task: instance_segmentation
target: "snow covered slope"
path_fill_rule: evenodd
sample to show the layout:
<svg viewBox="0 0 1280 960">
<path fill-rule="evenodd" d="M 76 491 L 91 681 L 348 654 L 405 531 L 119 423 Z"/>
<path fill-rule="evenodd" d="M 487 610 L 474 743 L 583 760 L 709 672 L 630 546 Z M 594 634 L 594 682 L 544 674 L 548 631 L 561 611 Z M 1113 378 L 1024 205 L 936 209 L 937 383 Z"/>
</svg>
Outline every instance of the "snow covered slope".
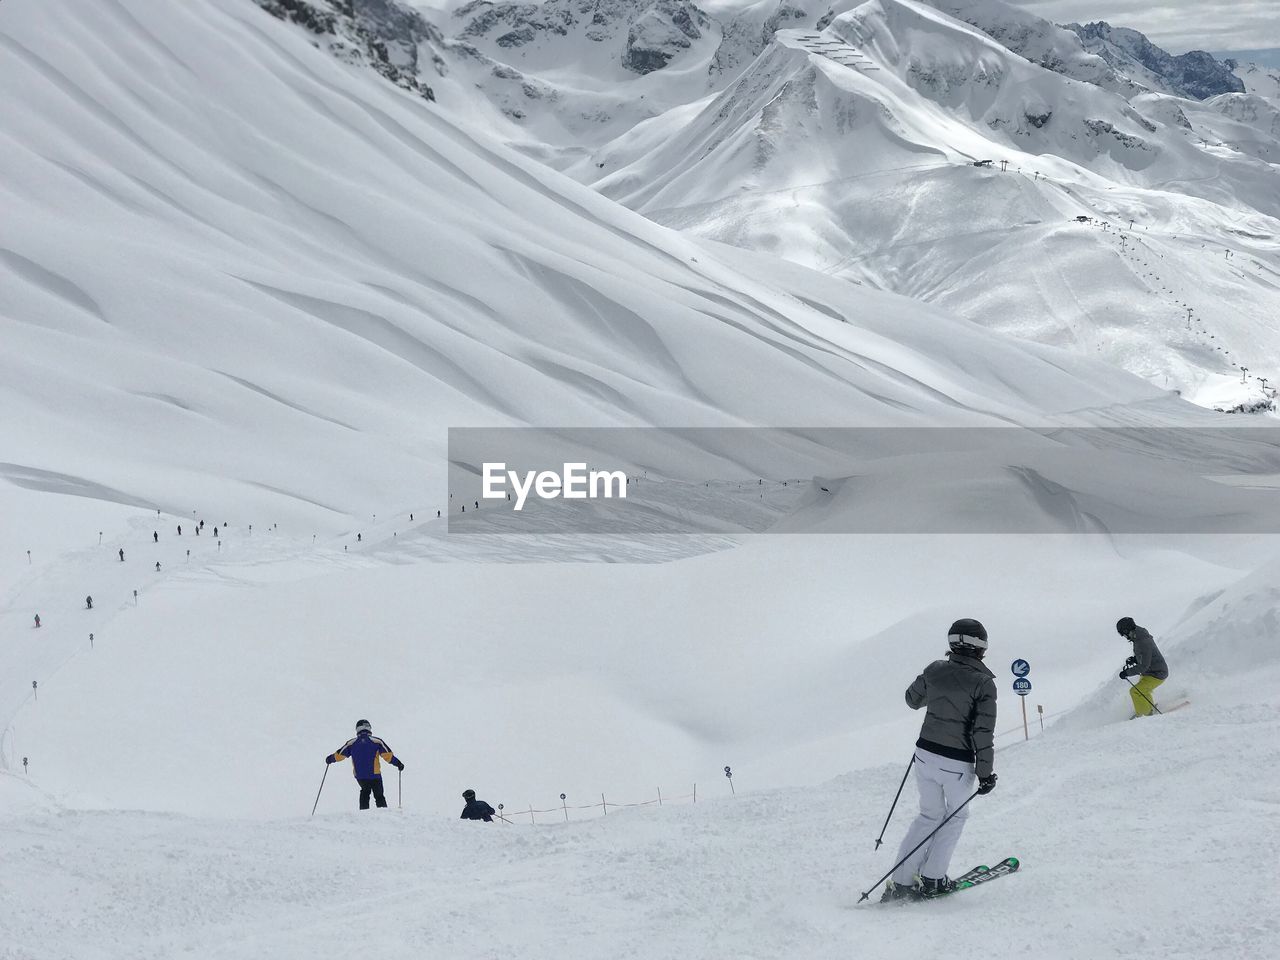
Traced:
<svg viewBox="0 0 1280 960">
<path fill-rule="evenodd" d="M 1245 86 L 1246 92 L 1275 100 L 1280 100 L 1280 69 L 1268 68 L 1252 63 L 1236 64 L 1234 71 L 1241 79 Z"/>
<path fill-rule="evenodd" d="M 1029 62 L 972 25 L 913 0 L 872 0 L 837 18 L 822 33 L 786 32 L 725 92 L 696 111 L 685 108 L 648 122 L 601 150 L 576 171 L 606 193 L 666 224 L 939 304 L 977 322 L 1103 358 L 1210 405 L 1232 405 L 1261 397 L 1263 387 L 1240 377 L 1242 366 L 1276 380 L 1280 351 L 1272 326 L 1280 273 L 1280 173 L 1264 159 L 1274 155 L 1272 121 L 1265 105 L 1216 100 L 1205 104 L 1154 95 L 1128 99 Z M 1009 171 L 974 169 L 978 160 L 1007 161 Z M 990 11 L 1000 4 L 955 5 Z M 1132 221 L 1139 235 L 1120 238 Z M 1204 335 L 1186 313 L 1200 315 Z"/>
<path fill-rule="evenodd" d="M 506 538 L 490 510 L 447 524 L 445 428 L 458 425 L 781 425 L 813 447 L 824 425 L 1214 427 L 1225 420 L 1093 358 L 1012 338 L 870 284 L 893 274 L 945 291 L 905 257 L 899 202 L 928 224 L 959 195 L 975 230 L 1004 230 L 991 206 L 1042 218 L 1023 239 L 1094 243 L 1113 268 L 1180 306 L 1191 292 L 1233 306 L 1239 285 L 1275 286 L 1270 218 L 1169 192 L 1148 232 L 1065 222 L 1089 201 L 1117 226 L 1158 193 L 1038 158 L 1052 182 L 960 164 L 1012 136 L 982 126 L 1021 105 L 1016 90 L 950 87 L 947 71 L 916 71 L 889 35 L 868 55 L 841 37 L 816 54 L 797 36 L 768 49 L 719 107 L 739 111 L 735 126 L 681 107 L 713 176 L 786 175 L 777 195 L 795 207 L 807 182 L 835 195 L 887 175 L 886 207 L 851 211 L 830 242 L 847 244 L 857 217 L 888 251 L 853 285 L 845 248 L 828 276 L 764 254 L 675 233 L 492 141 L 467 117 L 460 70 L 422 88 L 394 82 L 409 53 L 347 29 L 323 36 L 243 0 L 0 3 L 0 77 L 10 97 L 0 128 L 0 824 L 0 956 L 18 960 L 379 956 L 642 957 L 919 956 L 945 938 L 993 957 L 1027 955 L 1033 932 L 992 937 L 1034 913 L 1038 952 L 1050 957 L 1264 955 L 1278 928 L 1252 894 L 1276 886 L 1271 774 L 1276 752 L 1275 544 L 1246 525 L 1274 517 L 1277 445 L 1269 438 L 1117 443 L 1104 476 L 1070 455 L 962 457 L 942 442 L 917 461 L 945 508 L 977 530 L 1023 516 L 1075 530 L 1073 508 L 1230 522 L 1231 537 L 1021 536 L 817 536 L 905 487 L 881 447 L 862 475 L 747 500 L 722 485 L 669 484 L 667 508 L 693 529 L 771 528 L 770 536 Z M 906 826 L 901 808 L 878 856 L 871 845 L 919 727 L 901 694 L 959 615 L 981 616 L 993 634 L 992 665 L 1027 656 L 1050 728 L 1028 744 L 1008 695 L 998 725 L 1000 786 L 969 826 L 956 866 L 1016 853 L 1027 861 L 1020 876 L 922 911 L 854 908 Z M 1165 692 L 1194 702 L 1170 717 L 1128 725 L 1115 617 L 1131 613 L 1166 640 L 1175 674 Z M 406 761 L 402 810 L 355 815 L 349 770 L 321 763 L 363 715 Z M 1002 66 L 1039 96 L 1043 77 L 965 26 L 923 9 L 903 41 L 961 67 Z M 1056 340 L 1024 281 L 986 291 L 1026 337 Z M 538 824 L 459 824 L 459 792 L 468 786 Z M 1206 220 L 1228 229 L 1241 263 L 1193 273 Z M 1229 320 L 1251 335 L 1256 319 L 1205 312 L 1186 352 L 1198 371 Z M 1142 363 L 1143 338 L 1123 338 L 1126 317 L 1079 332 Z M 1236 867 L 1242 848 L 1257 852 L 1246 883 L 1204 884 L 1205 863 Z M 679 169 L 660 188 L 720 205 L 726 195 Z M 1143 918 L 1162 934 L 1132 928 L 1135 852 L 1145 868 Z M 1123 126 L 1138 115 L 1095 85 L 1077 84 Z M 666 114 L 629 135 L 650 150 Z M 770 131 L 809 136 L 808 161 L 779 138 Z M 737 470 L 789 463 L 767 449 Z"/>
<path fill-rule="evenodd" d="M 887 957 L 927 956 L 940 942 L 971 945 L 987 957 L 1118 958 L 1155 952 L 1175 959 L 1267 957 L 1278 932 L 1266 895 L 1277 881 L 1276 821 L 1269 783 L 1247 776 L 1247 770 L 1275 766 L 1280 725 L 1272 692 L 1255 703 L 1205 702 L 1165 718 L 1050 738 L 999 755 L 1000 786 L 972 815 L 956 857 L 967 865 L 1016 852 L 1024 859 L 1021 873 L 945 904 L 895 909 L 855 904 L 861 891 L 886 869 L 905 820 L 896 818 L 878 855 L 871 849 L 902 764 L 884 765 L 801 792 L 781 791 L 620 812 L 589 822 L 495 825 L 457 823 L 416 813 L 376 818 L 351 813 L 270 823 L 232 823 L 167 814 L 58 812 L 3 822 L 0 845 L 7 865 L 0 893 L 8 907 L 6 943 L 20 957 L 174 956 L 239 958 L 327 956 L 354 936 L 347 914 L 358 901 L 364 923 L 360 942 L 390 960 L 442 953 L 526 958 L 790 956 L 843 959 L 853 951 Z M 1237 850 L 1257 851 L 1247 878 L 1236 872 Z M 1135 862 L 1142 869 L 1141 922 L 1135 921 Z M 48 901 L 60 900 L 59 923 L 48 923 Z"/>
<path fill-rule="evenodd" d="M 236 541 L 144 594 L 140 607 L 103 611 L 102 642 L 47 682 L 15 732 L 34 765 L 28 778 L 0 772 L 0 891 L 10 957 L 324 957 L 353 934 L 347 914 L 357 902 L 367 926 L 362 943 L 392 958 L 443 952 L 519 957 L 848 955 L 852 944 L 881 956 L 916 956 L 940 941 L 981 946 L 984 956 L 1127 957 L 1153 949 L 1170 958 L 1265 956 L 1278 931 L 1266 904 L 1278 875 L 1273 777 L 1280 726 L 1273 566 L 1243 578 L 1160 545 L 978 540 L 764 541 L 750 549 L 665 567 L 558 567 L 494 568 L 382 566 L 389 555 L 348 558 L 330 548 L 304 562 L 329 573 L 290 583 L 303 569 L 284 538 Z M 856 900 L 887 869 L 909 814 L 911 785 L 878 853 L 872 848 L 919 722 L 901 703 L 901 689 L 942 644 L 937 621 L 978 606 L 991 627 L 1002 690 L 995 793 L 977 803 L 956 857 L 958 868 L 1016 853 L 1025 863 L 1019 875 L 932 907 L 886 909 Z M 356 814 L 346 770 L 330 771 L 315 820 L 306 820 L 327 752 L 348 734 L 336 718 L 368 714 L 406 762 L 403 812 Z M 1098 612 L 1132 610 L 1157 630 L 1174 670 L 1160 702 L 1192 704 L 1165 717 L 1126 723 L 1127 697 L 1113 671 L 1126 649 Z M 1026 743 L 1001 664 L 1016 655 L 1032 660 L 1036 702 L 1047 703 L 1049 729 Z M 512 816 L 510 825 L 455 821 L 464 784 Z M 1208 869 L 1230 880 L 1242 849 L 1256 851 L 1245 882 L 1204 883 Z M 1142 926 L 1133 926 L 1134 859 L 1145 872 Z M 1035 931 L 992 939 L 992 925 L 1013 929 L 1034 910 Z M 369 662 L 352 661 L 341 636 L 364 637 Z M 100 561 L 89 550 L 63 571 L 88 574 Z M 139 745 L 146 760 L 130 764 L 120 744 Z M 425 638 L 414 646 L 396 640 L 408 628 Z M 718 771 L 732 763 L 738 796 Z M 587 809 L 605 790 L 610 810 Z"/>
<path fill-rule="evenodd" d="M 24 485 L 159 507 L 178 517 L 225 502 L 258 515 L 333 531 L 390 504 L 442 504 L 445 426 L 527 422 L 612 425 L 896 422 L 1027 416 L 1155 395 L 1121 376 L 1021 348 L 906 301 L 845 291 L 835 317 L 722 263 L 706 250 L 535 164 L 474 138 L 419 96 L 312 47 L 309 33 L 240 0 L 204 0 L 179 7 L 156 0 L 125 0 L 86 8 L 59 1 L 0 10 L 5 84 L 24 91 L 3 120 L 5 216 L 0 224 L 4 477 Z M 957 359 L 973 353 L 1005 357 L 1007 387 L 971 375 Z M 938 374 L 925 388 L 904 371 L 922 362 Z M 897 329 L 926 331 L 904 349 L 893 340 Z M 768 391 L 739 375 L 768 370 Z"/>
</svg>

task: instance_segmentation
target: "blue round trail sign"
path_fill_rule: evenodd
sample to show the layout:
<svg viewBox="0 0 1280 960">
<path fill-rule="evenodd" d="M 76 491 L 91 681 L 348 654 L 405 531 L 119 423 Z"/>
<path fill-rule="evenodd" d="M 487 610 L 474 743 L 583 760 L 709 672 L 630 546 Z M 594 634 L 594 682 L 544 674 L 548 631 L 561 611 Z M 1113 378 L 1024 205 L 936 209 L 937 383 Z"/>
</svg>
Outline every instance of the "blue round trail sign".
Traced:
<svg viewBox="0 0 1280 960">
<path fill-rule="evenodd" d="M 1023 659 L 1015 659 L 1011 665 L 1011 671 L 1017 677 L 1025 677 L 1029 674 L 1030 668 L 1029 662 Z"/>
<path fill-rule="evenodd" d="M 1031 691 L 1032 687 L 1031 681 L 1024 677 L 1020 677 L 1013 682 L 1013 688 L 1016 694 L 1020 696 L 1025 696 Z"/>
</svg>

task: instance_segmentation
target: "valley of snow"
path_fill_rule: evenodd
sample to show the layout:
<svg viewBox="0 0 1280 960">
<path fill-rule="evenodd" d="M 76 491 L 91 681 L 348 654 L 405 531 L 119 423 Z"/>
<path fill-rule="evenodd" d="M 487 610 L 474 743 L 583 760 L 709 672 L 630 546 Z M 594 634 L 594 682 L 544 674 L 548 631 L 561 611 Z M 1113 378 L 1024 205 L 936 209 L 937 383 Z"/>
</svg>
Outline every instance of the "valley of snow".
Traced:
<svg viewBox="0 0 1280 960">
<path fill-rule="evenodd" d="M 1271 161 L 1162 141 L 1163 178 L 1203 172 L 1199 185 L 1013 151 L 1022 174 L 968 166 L 995 141 L 908 92 L 889 41 L 946 52 L 956 35 L 1033 90 L 1048 74 L 937 10 L 900 0 L 898 14 L 938 26 L 887 25 L 872 46 L 879 81 L 813 51 L 806 30 L 748 44 L 724 89 L 686 103 L 676 74 L 644 74 L 665 108 L 574 155 L 495 132 L 457 64 L 429 102 L 246 0 L 8 0 L 0 6 L 0 146 L 0 877 L 0 959 L 308 957 L 746 958 L 878 956 L 1265 957 L 1276 940 L 1278 647 L 1280 453 L 1271 417 L 1231 418 L 1204 408 L 1257 396 L 1279 341 L 1269 331 L 1279 270 Z M 901 698 L 959 616 L 984 620 L 1000 694 L 995 793 L 977 800 L 952 871 L 1017 854 L 1019 874 L 939 903 L 883 908 L 857 900 L 888 867 L 916 804 L 910 783 L 878 853 L 872 850 L 922 719 Z M 775 427 L 767 441 L 606 450 L 656 475 L 639 499 L 681 532 L 603 535 L 562 505 L 552 535 L 513 535 L 502 509 L 459 509 L 472 495 L 447 447 L 450 427 Z M 1158 701 L 1187 708 L 1132 724 L 1115 619 L 1128 614 L 1154 631 L 1173 668 Z M 323 765 L 363 716 L 406 762 L 404 777 L 387 776 L 392 810 L 357 813 L 349 765 Z M 806 139 L 753 168 L 751 126 L 763 115 Z M 1006 665 L 1016 656 L 1032 662 L 1029 741 Z M 459 823 L 463 788 L 503 808 L 509 823 Z M 1126 123 L 1140 107 L 1092 85 L 1078 97 Z M 818 428 L 897 428 L 863 451 Z M 960 438 L 972 427 L 1001 428 L 1019 442 L 969 450 Z M 943 427 L 956 437 L 921 453 L 913 429 Z M 854 534 L 879 517 L 911 534 Z M 825 124 L 862 131 L 849 152 Z M 759 4 L 741 11 L 753 32 L 771 13 Z M 691 45 L 701 73 L 720 47 Z M 827 28 L 848 42 L 849 13 Z"/>
</svg>

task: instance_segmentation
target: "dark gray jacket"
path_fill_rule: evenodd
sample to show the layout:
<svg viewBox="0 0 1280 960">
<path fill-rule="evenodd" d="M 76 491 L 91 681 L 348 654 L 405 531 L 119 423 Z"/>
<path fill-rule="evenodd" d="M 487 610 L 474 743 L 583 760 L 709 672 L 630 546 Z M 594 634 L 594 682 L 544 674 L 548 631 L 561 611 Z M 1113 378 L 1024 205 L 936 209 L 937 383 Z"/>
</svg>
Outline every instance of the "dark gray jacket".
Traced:
<svg viewBox="0 0 1280 960">
<path fill-rule="evenodd" d="M 985 777 L 993 772 L 994 736 L 997 692 L 993 673 L 977 658 L 951 652 L 946 659 L 933 662 L 919 675 L 906 691 L 906 703 L 913 709 L 928 707 L 917 746 L 943 756 L 974 763 L 977 777 Z"/>
<path fill-rule="evenodd" d="M 1142 626 L 1135 626 L 1134 630 L 1129 633 L 1128 638 L 1133 644 L 1135 665 L 1125 669 L 1121 675 L 1125 677 L 1147 675 L 1165 681 L 1169 675 L 1168 667 L 1151 634 Z"/>
</svg>

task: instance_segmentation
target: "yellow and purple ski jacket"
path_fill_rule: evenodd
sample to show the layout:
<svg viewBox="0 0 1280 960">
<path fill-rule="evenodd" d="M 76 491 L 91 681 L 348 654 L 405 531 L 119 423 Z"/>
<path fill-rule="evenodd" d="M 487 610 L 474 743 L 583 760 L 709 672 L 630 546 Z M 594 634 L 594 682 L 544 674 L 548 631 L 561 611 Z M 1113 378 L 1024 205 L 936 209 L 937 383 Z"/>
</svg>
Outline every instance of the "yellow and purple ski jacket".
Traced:
<svg viewBox="0 0 1280 960">
<path fill-rule="evenodd" d="M 381 779 L 381 761 L 396 764 L 396 759 L 390 747 L 381 739 L 366 733 L 361 733 L 347 742 L 331 755 L 333 762 L 352 759 L 354 777 L 358 780 Z"/>
</svg>

